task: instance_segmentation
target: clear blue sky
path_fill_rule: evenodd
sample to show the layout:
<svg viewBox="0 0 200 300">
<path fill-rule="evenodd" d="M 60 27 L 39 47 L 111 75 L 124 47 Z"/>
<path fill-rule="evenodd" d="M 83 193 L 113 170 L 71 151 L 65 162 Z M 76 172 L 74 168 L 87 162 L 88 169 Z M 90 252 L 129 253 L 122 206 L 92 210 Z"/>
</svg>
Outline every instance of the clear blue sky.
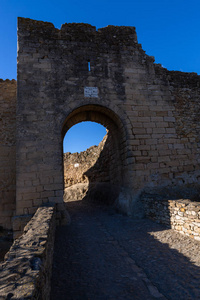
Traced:
<svg viewBox="0 0 200 300">
<path fill-rule="evenodd" d="M 135 26 L 139 41 L 147 54 L 155 57 L 156 63 L 160 63 L 169 70 L 175 70 L 187 72 L 195 72 L 200 74 L 200 0 L 119 0 L 93 0 L 95 1 L 87 0 L 47 0 L 0 0 L 0 78 L 5 79 L 16 79 L 17 26 L 17 16 L 25 17 L 45 21 L 51 22 L 59 29 L 63 23 L 78 22 L 82 22 L 91 24 L 99 28 L 109 25 L 116 25 Z M 90 132 L 95 131 L 98 136 L 98 129 L 93 128 Z M 70 149 L 66 149 L 66 151 L 74 151 Z"/>
</svg>

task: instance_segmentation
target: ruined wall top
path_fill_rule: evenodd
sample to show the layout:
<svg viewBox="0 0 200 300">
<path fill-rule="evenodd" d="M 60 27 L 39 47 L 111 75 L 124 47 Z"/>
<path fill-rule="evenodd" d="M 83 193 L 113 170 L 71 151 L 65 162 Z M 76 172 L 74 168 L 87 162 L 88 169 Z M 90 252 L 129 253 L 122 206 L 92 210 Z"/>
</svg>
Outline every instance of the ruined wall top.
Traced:
<svg viewBox="0 0 200 300">
<path fill-rule="evenodd" d="M 0 83 L 5 84 L 9 83 L 14 84 L 16 84 L 16 80 L 14 79 L 5 79 L 5 80 L 0 78 Z"/>
<path fill-rule="evenodd" d="M 110 25 L 104 28 L 97 29 L 96 31 L 96 27 L 89 24 L 81 23 L 66 23 L 62 25 L 60 29 L 55 28 L 53 24 L 49 22 L 38 21 L 26 18 L 18 17 L 18 35 L 37 36 L 41 36 L 48 39 L 63 39 L 71 41 L 87 42 L 91 42 L 95 39 L 101 39 L 101 40 L 106 38 L 107 42 L 109 41 L 113 43 L 119 43 L 119 42 L 127 44 L 128 43 L 137 43 L 137 37 L 135 27 L 127 26 L 112 26 Z"/>
<path fill-rule="evenodd" d="M 18 39 L 23 39 L 23 44 L 28 44 L 30 48 L 34 45 L 29 42 L 36 44 L 40 47 L 45 46 L 45 41 L 50 41 L 55 47 L 64 46 L 64 48 L 68 48 L 70 44 L 80 44 L 78 45 L 85 44 L 88 48 L 88 52 L 92 46 L 92 48 L 96 47 L 101 53 L 113 51 L 129 51 L 129 55 L 132 55 L 140 57 L 140 63 L 147 66 L 158 77 L 166 84 L 167 81 L 168 83 L 176 88 L 179 87 L 200 88 L 200 76 L 193 72 L 191 73 L 176 71 L 169 71 L 160 64 L 154 63 L 155 57 L 147 55 L 143 49 L 141 44 L 138 44 L 137 36 L 135 27 L 131 26 L 114 26 L 110 25 L 106 27 L 96 30 L 96 27 L 85 23 L 66 23 L 61 26 L 61 29 L 56 28 L 52 23 L 40 21 L 19 17 L 18 20 Z M 135 52 L 131 54 L 133 47 Z M 62 41 L 66 41 L 63 45 Z"/>
</svg>

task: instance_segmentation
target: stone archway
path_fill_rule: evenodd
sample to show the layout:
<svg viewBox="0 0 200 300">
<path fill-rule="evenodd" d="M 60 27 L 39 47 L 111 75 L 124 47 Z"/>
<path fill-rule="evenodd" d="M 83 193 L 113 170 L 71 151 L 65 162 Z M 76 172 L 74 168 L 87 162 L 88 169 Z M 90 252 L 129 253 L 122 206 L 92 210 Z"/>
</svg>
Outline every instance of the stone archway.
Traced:
<svg viewBox="0 0 200 300">
<path fill-rule="evenodd" d="M 153 58 L 146 55 L 137 40 L 135 28 L 122 26 L 118 27 L 110 26 L 96 30 L 94 26 L 86 24 L 64 24 L 59 31 L 53 24 L 28 19 L 18 18 L 18 64 L 16 126 L 16 216 L 25 215 L 32 215 L 40 205 L 50 202 L 63 203 L 63 171 L 62 148 L 63 134 L 72 126 L 78 122 L 89 120 L 101 123 L 107 127 L 112 134 L 113 163 L 110 179 L 120 183 L 120 190 L 118 198 L 118 204 L 121 210 L 131 214 L 141 211 L 136 200 L 142 192 L 157 193 L 164 187 L 182 190 L 183 185 L 196 185 L 199 189 L 199 129 L 191 125 L 199 119 L 199 76 L 169 71 L 153 63 Z M 190 95 L 190 110 L 184 110 L 188 104 L 188 91 Z M 187 95 L 184 93 L 187 82 Z M 87 67 L 90 60 L 90 68 Z"/>
<path fill-rule="evenodd" d="M 66 119 L 63 125 L 62 132 L 62 139 L 70 128 L 78 123 L 85 121 L 90 121 L 98 123 L 104 126 L 107 130 L 107 138 L 103 149 L 99 156 L 97 161 L 93 167 L 85 173 L 89 180 L 88 193 L 94 200 L 98 198 L 100 193 L 102 200 L 100 201 L 112 203 L 117 199 L 124 184 L 123 169 L 123 155 L 124 151 L 123 147 L 123 141 L 125 138 L 125 130 L 120 117 L 116 115 L 113 111 L 105 107 L 98 105 L 91 104 L 79 107 L 71 112 Z M 90 173 L 97 167 L 98 176 L 95 176 L 95 179 L 90 177 Z"/>
</svg>

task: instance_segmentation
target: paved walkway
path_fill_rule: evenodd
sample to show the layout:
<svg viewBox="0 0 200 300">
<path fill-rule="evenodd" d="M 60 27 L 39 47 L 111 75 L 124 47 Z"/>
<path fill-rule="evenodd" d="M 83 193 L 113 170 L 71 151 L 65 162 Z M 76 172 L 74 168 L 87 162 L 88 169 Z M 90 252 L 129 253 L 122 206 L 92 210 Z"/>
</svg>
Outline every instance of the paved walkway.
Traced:
<svg viewBox="0 0 200 300">
<path fill-rule="evenodd" d="M 71 225 L 58 228 L 56 236 L 53 270 L 51 300 L 63 299 L 70 300 L 102 300 L 135 299 L 146 300 L 157 299 L 161 300 L 165 299 L 180 300 L 200 299 L 200 242 L 195 241 L 171 230 L 166 230 L 166 228 L 149 220 L 134 220 L 125 216 L 116 213 L 111 209 L 105 207 L 88 205 L 86 202 L 68 202 L 67 207 L 72 219 Z"/>
</svg>

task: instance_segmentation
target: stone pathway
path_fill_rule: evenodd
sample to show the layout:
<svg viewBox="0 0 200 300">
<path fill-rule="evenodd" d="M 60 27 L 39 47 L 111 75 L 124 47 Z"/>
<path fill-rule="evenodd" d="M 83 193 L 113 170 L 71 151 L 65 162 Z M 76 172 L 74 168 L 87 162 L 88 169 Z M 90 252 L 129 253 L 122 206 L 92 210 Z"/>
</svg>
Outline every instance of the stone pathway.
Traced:
<svg viewBox="0 0 200 300">
<path fill-rule="evenodd" d="M 58 227 L 56 237 L 53 270 L 51 300 L 63 299 L 70 300 L 102 300 L 135 299 L 146 300 L 157 299 L 161 300 L 165 299 L 180 300 L 200 299 L 200 242 L 194 241 L 172 230 L 166 230 L 165 227 L 145 219 L 141 220 L 134 220 L 125 216 L 115 213 L 112 209 L 105 207 L 91 205 L 81 201 L 67 203 L 67 207 L 72 219 L 70 226 Z"/>
</svg>

